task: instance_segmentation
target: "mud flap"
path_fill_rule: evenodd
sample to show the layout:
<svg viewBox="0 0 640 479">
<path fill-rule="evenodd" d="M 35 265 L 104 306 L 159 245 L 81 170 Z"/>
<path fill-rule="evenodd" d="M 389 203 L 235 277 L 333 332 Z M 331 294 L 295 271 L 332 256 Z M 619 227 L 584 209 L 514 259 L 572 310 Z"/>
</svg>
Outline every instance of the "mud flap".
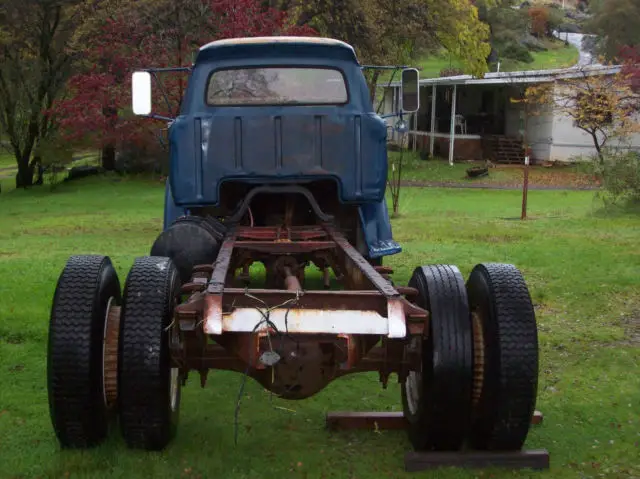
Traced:
<svg viewBox="0 0 640 479">
<path fill-rule="evenodd" d="M 396 254 L 402 251 L 401 246 L 393 240 L 391 225 L 385 200 L 384 199 L 377 203 L 364 204 L 359 207 L 359 215 L 363 234 L 367 249 L 368 250 L 366 256 L 373 259 Z"/>
</svg>

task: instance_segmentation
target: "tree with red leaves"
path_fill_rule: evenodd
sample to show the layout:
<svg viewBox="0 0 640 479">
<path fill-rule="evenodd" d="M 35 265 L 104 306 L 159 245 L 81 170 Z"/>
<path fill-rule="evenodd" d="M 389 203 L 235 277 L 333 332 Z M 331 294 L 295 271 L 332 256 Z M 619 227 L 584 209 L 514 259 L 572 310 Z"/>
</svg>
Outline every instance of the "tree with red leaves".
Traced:
<svg viewBox="0 0 640 479">
<path fill-rule="evenodd" d="M 631 83 L 632 89 L 636 92 L 640 92 L 640 46 L 630 47 L 632 46 L 626 46 L 621 49 L 620 56 L 623 65 L 622 72 L 628 79 Z"/>
<path fill-rule="evenodd" d="M 548 31 L 549 13 L 549 9 L 545 7 L 532 7 L 528 9 L 528 13 L 531 23 L 531 33 L 535 36 L 539 38 L 546 36 Z"/>
<path fill-rule="evenodd" d="M 185 66 L 191 64 L 192 54 L 202 45 L 216 39 L 248 36 L 293 35 L 315 35 L 310 27 L 289 26 L 285 12 L 263 6 L 259 0 L 190 0 L 179 3 L 158 0 L 137 2 L 127 6 L 114 17 L 105 19 L 99 29 L 99 34 L 93 34 L 88 45 L 86 70 L 72 77 L 69 83 L 69 96 L 55 105 L 51 113 L 58 123 L 62 137 L 78 146 L 99 146 L 103 152 L 103 164 L 108 170 L 115 167 L 115 149 L 122 146 L 143 148 L 155 141 L 153 135 L 158 129 L 158 123 L 135 117 L 130 113 L 131 95 L 131 74 L 134 70 L 147 67 Z M 157 87 L 154 90 L 155 113 L 169 117 L 175 117 L 184 90 L 186 73 L 163 74 L 161 79 L 168 103 Z"/>
</svg>

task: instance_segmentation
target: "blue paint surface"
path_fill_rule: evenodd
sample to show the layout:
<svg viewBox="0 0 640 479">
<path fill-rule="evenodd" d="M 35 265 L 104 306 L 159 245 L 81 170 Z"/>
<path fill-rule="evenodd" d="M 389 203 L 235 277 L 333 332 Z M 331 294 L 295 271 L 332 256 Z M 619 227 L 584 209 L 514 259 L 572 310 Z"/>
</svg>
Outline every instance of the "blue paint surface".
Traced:
<svg viewBox="0 0 640 479">
<path fill-rule="evenodd" d="M 171 125 L 169 135 L 171 162 L 165 209 L 165 226 L 192 207 L 219 204 L 221 185 L 227 181 L 242 181 L 256 184 L 277 183 L 301 184 L 322 179 L 336 182 L 340 202 L 359 205 L 361 222 L 370 257 L 375 258 L 399 252 L 400 246 L 393 241 L 387 209 L 384 199 L 387 176 L 386 123 L 373 110 L 364 76 L 352 49 L 345 46 L 302 43 L 263 44 L 212 46 L 201 49 L 196 59 L 179 115 Z M 217 69 L 251 67 L 288 66 L 328 67 L 339 70 L 345 78 L 348 91 L 348 102 L 342 105 L 209 106 L 206 101 L 206 91 L 210 76 Z"/>
</svg>

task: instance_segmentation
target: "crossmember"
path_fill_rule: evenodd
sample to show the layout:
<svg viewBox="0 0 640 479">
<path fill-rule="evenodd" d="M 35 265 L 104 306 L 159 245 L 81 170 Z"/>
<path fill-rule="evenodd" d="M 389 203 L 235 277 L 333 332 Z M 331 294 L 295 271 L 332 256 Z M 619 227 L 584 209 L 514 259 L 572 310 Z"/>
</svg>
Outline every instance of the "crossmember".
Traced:
<svg viewBox="0 0 640 479">
<path fill-rule="evenodd" d="M 396 288 L 373 266 L 331 225 L 325 224 L 320 226 L 297 227 L 286 229 L 270 227 L 248 227 L 232 226 L 227 230 L 204 293 L 203 329 L 206 334 L 220 335 L 226 332 L 248 332 L 261 333 L 273 328 L 293 334 L 324 334 L 381 335 L 391 338 L 403 338 L 407 336 L 407 317 L 424 323 L 429 313 L 411 303 L 402 295 L 414 293 L 411 288 Z M 352 284 L 359 288 L 339 291 L 303 290 L 296 276 L 290 272 L 286 273 L 285 282 L 287 289 L 246 289 L 225 287 L 238 264 L 232 258 L 243 251 L 256 252 L 276 255 L 299 254 L 326 251 L 334 258 L 334 270 L 346 270 Z"/>
</svg>

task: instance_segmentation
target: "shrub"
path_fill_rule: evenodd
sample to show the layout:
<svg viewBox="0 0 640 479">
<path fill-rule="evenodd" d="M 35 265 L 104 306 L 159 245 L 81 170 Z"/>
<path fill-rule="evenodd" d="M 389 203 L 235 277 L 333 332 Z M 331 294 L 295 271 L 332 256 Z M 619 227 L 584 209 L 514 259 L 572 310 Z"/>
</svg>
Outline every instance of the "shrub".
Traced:
<svg viewBox="0 0 640 479">
<path fill-rule="evenodd" d="M 440 76 L 441 77 L 457 76 L 465 74 L 464 73 L 464 72 L 461 68 L 449 67 L 451 68 L 446 68 L 442 69 L 439 74 Z"/>
<path fill-rule="evenodd" d="M 72 164 L 73 160 L 73 145 L 67 141 L 58 134 L 54 133 L 47 138 L 40 140 L 34 150 L 34 162 L 38 170 L 38 177 L 35 184 L 42 184 L 44 181 L 44 176 L 46 173 L 51 189 L 55 188 L 62 180 L 62 176 L 66 173 L 68 166 Z"/>
<path fill-rule="evenodd" d="M 565 22 L 565 15 L 563 11 L 559 8 L 550 8 L 548 12 L 547 25 L 546 35 L 551 37 L 553 30 L 558 30 L 561 25 Z"/>
<path fill-rule="evenodd" d="M 560 23 L 557 28 L 558 31 L 563 33 L 567 32 L 568 33 L 581 33 L 582 29 L 579 25 L 571 23 Z"/>
<path fill-rule="evenodd" d="M 518 43 L 514 42 L 510 42 L 505 45 L 500 52 L 500 56 L 504 58 L 508 58 L 526 63 L 530 63 L 534 61 L 533 57 L 527 47 Z"/>
<path fill-rule="evenodd" d="M 532 35 L 526 34 L 520 41 L 521 44 L 531 51 L 547 51 L 548 49 L 542 41 Z"/>
<path fill-rule="evenodd" d="M 627 200 L 635 202 L 640 202 L 640 153 L 633 151 L 617 151 L 609 150 L 603 156 L 603 162 L 596 158 L 593 163 L 596 174 L 602 179 L 602 184 L 606 193 L 605 199 L 613 203 Z"/>
<path fill-rule="evenodd" d="M 150 141 L 138 143 L 122 143 L 116 154 L 116 172 L 123 174 L 138 174 L 143 173 L 168 174 L 169 164 L 169 155 L 159 142 L 150 140 Z"/>
</svg>

